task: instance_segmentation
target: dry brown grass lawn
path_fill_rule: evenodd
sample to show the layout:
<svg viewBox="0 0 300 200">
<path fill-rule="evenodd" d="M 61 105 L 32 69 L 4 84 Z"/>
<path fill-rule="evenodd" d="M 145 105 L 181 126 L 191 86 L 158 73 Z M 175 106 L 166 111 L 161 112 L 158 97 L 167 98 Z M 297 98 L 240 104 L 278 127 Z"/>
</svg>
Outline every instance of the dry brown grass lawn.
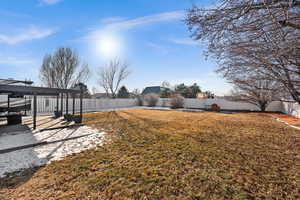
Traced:
<svg viewBox="0 0 300 200">
<path fill-rule="evenodd" d="M 29 172 L 23 179 L 17 178 L 6 179 L 0 181 L 0 199 L 144 199 L 299 199 L 300 173 L 300 132 L 274 120 L 268 115 L 254 113 L 248 114 L 226 114 L 207 112 L 197 113 L 178 111 L 158 111 L 138 109 L 131 109 L 123 111 L 85 114 L 85 123 L 93 127 L 104 129 L 112 136 L 110 142 L 102 147 L 71 156 L 63 160 L 39 169 L 34 173 Z"/>
</svg>

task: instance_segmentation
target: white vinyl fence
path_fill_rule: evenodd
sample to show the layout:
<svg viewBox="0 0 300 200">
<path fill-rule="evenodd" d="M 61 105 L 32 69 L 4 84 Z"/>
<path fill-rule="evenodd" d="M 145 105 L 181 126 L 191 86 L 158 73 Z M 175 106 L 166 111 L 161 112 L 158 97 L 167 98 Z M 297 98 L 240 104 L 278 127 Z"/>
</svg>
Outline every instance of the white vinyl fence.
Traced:
<svg viewBox="0 0 300 200">
<path fill-rule="evenodd" d="M 7 101 L 7 95 L 0 95 L 0 102 Z"/>
<path fill-rule="evenodd" d="M 234 102 L 223 99 L 185 99 L 184 108 L 191 108 L 206 109 L 210 107 L 214 103 L 218 104 L 222 109 L 227 110 L 242 110 L 259 111 L 259 108 L 253 105 L 248 103 L 238 102 Z M 137 99 L 83 99 L 83 112 L 90 112 L 107 110 L 114 109 L 136 107 L 137 105 Z M 267 107 L 267 111 L 281 112 L 300 118 L 300 107 L 297 103 L 291 102 L 286 102 L 274 101 Z M 37 110 L 38 114 L 52 114 L 56 109 L 56 98 L 48 97 L 38 97 L 37 106 Z M 166 98 L 162 99 L 162 97 L 157 104 L 157 106 L 162 107 L 170 107 L 170 99 Z M 68 107 L 69 113 L 72 113 L 72 106 L 73 100 L 70 98 L 68 102 Z M 75 112 L 79 112 L 79 99 L 75 99 Z M 6 95 L 0 95 L 0 101 L 4 102 L 8 100 Z M 61 107 L 61 101 L 59 98 L 59 111 Z M 66 107 L 64 98 L 64 103 L 63 108 L 65 112 Z M 28 113 L 31 114 L 30 110 Z"/>
<path fill-rule="evenodd" d="M 224 99 L 185 99 L 184 108 L 192 108 L 205 109 L 209 108 L 213 103 L 217 104 L 224 110 L 240 110 L 259 111 L 259 108 L 249 103 L 228 101 Z M 137 99 L 83 99 L 83 112 L 87 112 L 102 111 L 111 109 L 128 108 L 137 106 Z M 300 118 L 300 106 L 296 103 L 288 102 L 274 101 L 267 107 L 267 111 L 277 112 L 281 112 Z M 38 100 L 37 111 L 40 114 L 52 114 L 56 109 L 56 98 L 49 98 L 45 97 L 41 98 L 39 96 Z M 161 98 L 157 104 L 157 106 L 162 107 L 170 107 L 170 99 L 167 98 L 163 99 Z M 70 114 L 72 111 L 72 104 L 73 100 L 69 98 L 68 104 L 68 108 Z M 75 112 L 79 112 L 79 99 L 75 99 Z M 65 101 L 64 99 L 63 109 L 66 109 Z M 61 102 L 59 98 L 59 110 L 61 107 Z"/>
<path fill-rule="evenodd" d="M 83 99 L 83 112 L 92 112 L 108 110 L 113 109 L 124 108 L 135 107 L 137 104 L 136 99 Z M 40 114 L 53 114 L 56 109 L 57 103 L 57 99 L 53 97 L 37 97 L 37 113 Z M 68 104 L 68 112 L 72 114 L 73 108 L 73 99 L 69 97 Z M 77 114 L 80 110 L 80 99 L 76 98 L 75 101 L 75 111 Z M 0 95 L 0 102 L 6 102 L 1 104 L 2 106 L 6 106 L 7 104 L 7 96 L 5 95 Z M 65 113 L 66 109 L 66 99 L 64 99 L 63 102 L 63 110 Z M 59 111 L 61 108 L 61 100 L 59 97 L 58 105 Z M 33 105 L 33 99 L 32 97 L 27 97 L 27 101 L 30 98 L 31 100 L 31 109 Z M 27 114 L 32 114 L 32 109 L 31 111 L 27 111 Z M 19 100 L 24 102 L 24 99 Z"/>
<path fill-rule="evenodd" d="M 281 110 L 282 112 L 295 117 L 300 118 L 300 107 L 298 103 L 292 102 L 282 102 L 282 110 Z"/>
<path fill-rule="evenodd" d="M 186 108 L 194 108 L 205 109 L 210 108 L 212 104 L 218 104 L 222 110 L 242 110 L 259 111 L 259 108 L 254 105 L 249 103 L 228 101 L 228 100 L 223 99 L 185 99 L 184 106 Z M 267 107 L 267 111 L 280 112 L 282 111 L 282 106 L 280 101 L 274 101 Z M 162 99 L 162 98 L 158 101 L 157 106 L 166 107 L 170 107 L 170 99 L 166 98 Z"/>
<path fill-rule="evenodd" d="M 125 108 L 133 107 L 137 104 L 135 99 L 83 99 L 83 112 L 93 112 L 106 110 L 110 109 Z M 43 97 L 37 99 L 37 112 L 40 114 L 47 114 L 52 113 L 56 110 L 56 106 L 57 102 L 56 98 L 51 98 Z M 73 99 L 69 98 L 68 103 L 68 109 L 69 113 L 72 113 L 73 105 Z M 80 110 L 80 101 L 79 99 L 75 99 L 75 112 L 79 112 Z M 65 113 L 66 109 L 66 101 L 64 98 L 63 103 L 63 110 Z M 61 108 L 61 101 L 59 98 L 59 111 Z M 33 106 L 33 101 L 32 104 Z"/>
</svg>

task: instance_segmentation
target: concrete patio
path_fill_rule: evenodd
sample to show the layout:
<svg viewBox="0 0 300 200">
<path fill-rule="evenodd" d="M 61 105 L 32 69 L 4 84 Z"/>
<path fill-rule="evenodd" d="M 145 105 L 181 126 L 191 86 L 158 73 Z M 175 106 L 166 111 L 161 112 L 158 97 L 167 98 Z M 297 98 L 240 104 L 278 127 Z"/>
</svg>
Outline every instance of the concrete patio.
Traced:
<svg viewBox="0 0 300 200">
<path fill-rule="evenodd" d="M 32 121 L 31 117 L 25 117 L 22 124 L 18 125 L 6 126 L 4 121 L 1 122 L 0 129 L 0 177 L 6 176 L 5 174 L 36 166 L 42 166 L 55 160 L 59 160 L 68 155 L 82 151 L 102 144 L 104 133 L 90 128 L 86 126 L 74 125 L 73 122 L 65 122 L 62 118 L 54 119 L 50 116 L 42 116 L 37 118 L 37 130 L 32 130 Z M 43 131 L 43 129 L 52 129 L 48 130 Z"/>
</svg>

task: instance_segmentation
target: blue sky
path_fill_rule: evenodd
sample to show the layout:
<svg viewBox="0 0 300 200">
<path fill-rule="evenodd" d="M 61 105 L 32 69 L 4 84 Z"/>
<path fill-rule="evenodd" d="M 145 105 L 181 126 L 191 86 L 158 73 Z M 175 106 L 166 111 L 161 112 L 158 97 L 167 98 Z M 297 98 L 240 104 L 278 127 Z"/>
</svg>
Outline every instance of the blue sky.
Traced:
<svg viewBox="0 0 300 200">
<path fill-rule="evenodd" d="M 96 87 L 98 91 L 102 91 L 97 84 L 97 70 L 111 59 L 116 57 L 129 63 L 132 73 L 124 83 L 130 90 L 137 88 L 141 89 L 150 85 L 160 85 L 164 80 L 174 84 L 184 83 L 188 84 L 197 83 L 205 90 L 210 90 L 219 95 L 225 94 L 230 90 L 230 86 L 215 73 L 216 65 L 214 61 L 203 56 L 206 44 L 192 41 L 186 25 L 183 22 L 185 10 L 191 7 L 192 1 L 186 0 L 93 0 L 83 1 L 79 0 L 2 0 L 0 8 L 0 78 L 30 79 L 39 84 L 38 72 L 44 55 L 53 52 L 57 47 L 68 46 L 77 50 L 82 62 L 89 64 L 92 74 L 88 82 L 89 88 Z M 200 1 L 193 0 L 195 4 L 206 7 L 212 5 L 212 0 Z"/>
</svg>

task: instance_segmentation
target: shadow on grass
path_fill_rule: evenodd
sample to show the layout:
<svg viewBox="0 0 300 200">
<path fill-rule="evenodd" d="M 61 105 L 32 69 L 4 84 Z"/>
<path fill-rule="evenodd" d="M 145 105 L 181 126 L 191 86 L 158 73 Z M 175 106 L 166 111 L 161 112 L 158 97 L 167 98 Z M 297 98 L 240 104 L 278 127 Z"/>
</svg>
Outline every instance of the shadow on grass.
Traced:
<svg viewBox="0 0 300 200">
<path fill-rule="evenodd" d="M 7 190 L 15 188 L 20 186 L 24 184 L 32 178 L 36 172 L 38 172 L 41 167 L 42 169 L 44 165 L 40 165 L 42 166 L 34 166 L 30 168 L 25 169 L 21 169 L 17 171 L 5 174 L 5 177 L 1 178 L 0 179 L 0 190 Z M 54 141 L 56 142 L 60 142 L 60 144 L 54 148 L 51 152 L 49 152 L 45 158 L 38 158 L 33 148 L 29 148 L 23 150 L 27 151 L 31 155 L 36 156 L 37 159 L 47 160 L 46 161 L 45 163 L 49 161 L 56 152 L 64 145 L 68 138 L 71 139 L 72 135 L 80 128 L 78 127 L 73 130 L 65 137 L 60 141 Z M 41 142 L 54 136 L 54 135 L 59 133 L 59 132 L 63 130 L 61 129 L 47 137 L 42 139 L 41 141 L 37 141 L 37 142 Z M 1 197 L 1 192 L 0 194 L 0 199 L 11 199 L 8 197 Z M 11 152 L 9 153 L 15 154 L 20 151 L 18 150 L 16 151 Z M 33 133 L 28 133 L 28 135 L 30 138 Z M 4 154 L 0 156 L 5 156 Z M 30 130 L 29 127 L 28 130 Z"/>
<path fill-rule="evenodd" d="M 32 178 L 32 176 L 43 166 L 38 166 L 40 167 L 35 167 L 27 169 L 21 170 L 23 171 L 14 172 L 7 174 L 7 176 L 3 178 L 0 178 L 0 189 L 5 189 L 14 188 L 23 184 L 24 184 Z"/>
</svg>

